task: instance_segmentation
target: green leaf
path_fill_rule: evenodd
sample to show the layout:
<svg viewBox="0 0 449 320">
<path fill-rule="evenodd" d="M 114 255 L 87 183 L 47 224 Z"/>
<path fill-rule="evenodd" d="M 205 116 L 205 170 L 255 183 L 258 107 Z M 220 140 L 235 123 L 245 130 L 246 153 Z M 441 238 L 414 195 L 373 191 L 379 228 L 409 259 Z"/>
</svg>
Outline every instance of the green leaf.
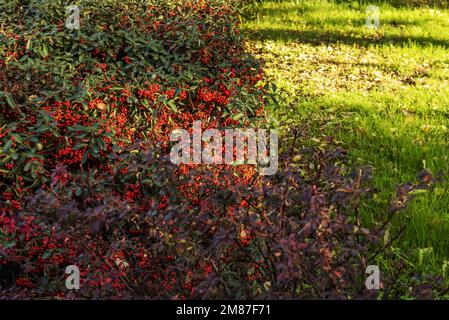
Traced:
<svg viewBox="0 0 449 320">
<path fill-rule="evenodd" d="M 83 164 L 87 161 L 88 155 L 88 150 L 86 150 L 82 158 L 81 164 L 82 163 Z"/>
<path fill-rule="evenodd" d="M 31 38 L 29 39 L 28 40 L 26 45 L 26 49 L 29 50 L 30 50 L 31 46 L 32 46 L 32 42 Z"/>
<path fill-rule="evenodd" d="M 88 146 L 88 144 L 86 143 L 80 143 L 76 145 L 71 149 L 73 150 L 77 150 Z"/>
<path fill-rule="evenodd" d="M 17 134 L 13 133 L 9 135 L 14 138 L 14 139 L 17 143 L 22 144 L 23 142 L 23 140 L 21 136 Z"/>
<path fill-rule="evenodd" d="M 3 153 L 6 153 L 9 149 L 11 146 L 13 142 L 12 140 L 8 140 L 5 144 L 3 148 Z"/>
<path fill-rule="evenodd" d="M 175 101 L 174 103 L 174 100 L 169 100 L 168 103 L 167 103 L 171 110 L 175 112 L 179 112 L 178 111 Z"/>
<path fill-rule="evenodd" d="M 30 166 L 31 168 L 32 161 L 30 161 L 25 165 L 24 170 L 26 172 L 30 171 Z"/>
<path fill-rule="evenodd" d="M 16 245 L 16 241 L 13 241 L 5 245 L 4 246 L 4 247 L 9 249 L 10 248 L 14 247 Z"/>
<path fill-rule="evenodd" d="M 5 93 L 5 97 L 8 104 L 11 108 L 17 108 L 17 106 L 11 94 L 9 93 Z"/>
</svg>

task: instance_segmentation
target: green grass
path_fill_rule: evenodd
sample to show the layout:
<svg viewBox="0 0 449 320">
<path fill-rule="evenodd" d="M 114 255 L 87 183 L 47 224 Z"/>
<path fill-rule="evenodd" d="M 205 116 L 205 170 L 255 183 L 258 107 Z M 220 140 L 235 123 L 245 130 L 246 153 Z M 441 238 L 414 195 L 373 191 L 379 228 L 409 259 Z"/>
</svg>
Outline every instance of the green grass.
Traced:
<svg viewBox="0 0 449 320">
<path fill-rule="evenodd" d="M 372 185 L 378 190 L 373 200 L 368 203 L 364 211 L 365 222 L 374 221 L 385 212 L 398 184 L 416 180 L 416 175 L 425 168 L 435 172 L 449 173 L 449 10 L 426 7 L 394 7 L 386 3 L 380 3 L 380 30 L 366 29 L 366 5 L 353 1 L 334 3 L 330 1 L 291 1 L 266 1 L 257 7 L 252 18 L 245 21 L 244 28 L 251 50 L 265 60 L 268 77 L 285 93 L 286 100 L 277 116 L 290 122 L 311 122 L 318 118 L 327 118 L 327 124 L 324 129 L 317 120 L 316 130 L 335 134 L 348 150 L 352 165 L 371 165 L 374 170 Z M 449 258 L 449 182 L 438 183 L 436 190 L 417 197 L 407 211 L 396 217 L 393 227 L 397 227 L 410 216 L 410 223 L 401 241 L 396 244 L 398 254 L 418 269 L 445 272 Z"/>
</svg>

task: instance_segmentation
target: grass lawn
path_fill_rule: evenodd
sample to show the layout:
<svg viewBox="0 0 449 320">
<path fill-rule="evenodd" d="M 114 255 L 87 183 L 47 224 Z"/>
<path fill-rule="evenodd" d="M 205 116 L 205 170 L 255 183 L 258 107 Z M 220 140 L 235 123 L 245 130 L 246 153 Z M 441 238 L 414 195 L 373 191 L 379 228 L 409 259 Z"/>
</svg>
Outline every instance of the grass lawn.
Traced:
<svg viewBox="0 0 449 320">
<path fill-rule="evenodd" d="M 292 123 L 310 122 L 316 131 L 335 134 L 348 151 L 353 165 L 370 165 L 373 169 L 373 185 L 377 190 L 374 199 L 367 204 L 364 213 L 365 222 L 369 223 L 385 212 L 398 184 L 416 180 L 417 174 L 425 168 L 435 172 L 449 173 L 449 10 L 426 7 L 409 8 L 380 3 L 380 29 L 372 30 L 365 26 L 367 5 L 353 1 L 265 1 L 257 6 L 253 16 L 245 21 L 244 29 L 252 51 L 266 60 L 266 73 L 285 94 L 285 101 L 277 116 Z M 407 211 L 395 219 L 393 228 L 397 228 L 409 218 L 409 226 L 401 240 L 395 244 L 395 253 L 413 268 L 446 274 L 449 257 L 449 182 L 442 182 L 431 192 L 420 194 Z"/>
</svg>

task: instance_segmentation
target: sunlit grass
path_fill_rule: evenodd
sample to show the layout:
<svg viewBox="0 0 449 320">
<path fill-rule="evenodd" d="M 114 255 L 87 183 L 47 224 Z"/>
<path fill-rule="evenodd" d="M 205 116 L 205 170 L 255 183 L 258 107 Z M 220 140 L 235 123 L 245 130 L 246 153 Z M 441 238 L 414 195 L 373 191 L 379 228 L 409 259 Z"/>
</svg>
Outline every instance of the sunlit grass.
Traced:
<svg viewBox="0 0 449 320">
<path fill-rule="evenodd" d="M 366 5 L 353 2 L 334 3 L 330 1 L 265 1 L 244 25 L 253 52 L 266 60 L 266 73 L 286 95 L 286 100 L 277 117 L 292 122 L 303 122 L 320 116 L 329 119 L 326 128 L 316 126 L 317 133 L 325 130 L 337 136 L 349 151 L 351 162 L 355 165 L 369 165 L 373 167 L 373 186 L 378 190 L 373 200 L 368 203 L 363 216 L 368 224 L 385 212 L 398 184 L 416 180 L 416 175 L 424 169 L 449 174 L 449 9 L 393 7 L 385 3 L 380 4 L 380 30 L 370 30 L 365 27 Z M 396 245 L 405 258 L 423 270 L 429 268 L 441 271 L 449 259 L 449 182 L 442 182 L 433 192 L 420 195 L 405 212 L 394 220 L 395 228 L 410 218 L 410 222 L 402 240 Z"/>
</svg>

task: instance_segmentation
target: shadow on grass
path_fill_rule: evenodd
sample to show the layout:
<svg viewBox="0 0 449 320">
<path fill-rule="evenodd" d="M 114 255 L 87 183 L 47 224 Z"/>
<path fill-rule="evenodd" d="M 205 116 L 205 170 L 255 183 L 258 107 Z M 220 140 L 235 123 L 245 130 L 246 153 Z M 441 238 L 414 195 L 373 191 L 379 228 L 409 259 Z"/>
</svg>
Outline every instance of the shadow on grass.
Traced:
<svg viewBox="0 0 449 320">
<path fill-rule="evenodd" d="M 310 16 L 309 13 L 317 13 L 319 8 L 306 7 L 299 5 L 292 8 L 277 7 L 259 8 L 248 20 L 263 19 L 267 17 L 276 17 L 278 22 L 289 23 L 297 23 L 301 21 L 301 17 L 304 17 L 304 22 L 313 27 L 317 27 L 327 25 L 341 26 L 343 28 L 348 25 L 359 26 L 364 26 L 366 22 L 366 15 L 364 7 L 356 9 L 361 13 L 359 17 L 353 15 L 350 17 L 328 17 L 329 12 L 325 11 L 327 16 L 324 18 L 317 16 Z M 391 27 L 401 27 L 420 26 L 425 27 L 425 24 L 432 20 L 430 17 L 420 16 L 413 19 L 410 19 L 402 17 L 382 17 L 382 24 Z"/>
<path fill-rule="evenodd" d="M 447 48 L 449 48 L 449 41 L 430 37 L 410 36 L 395 36 L 397 35 L 378 37 L 358 37 L 329 31 L 307 30 L 302 31 L 296 30 L 269 28 L 260 28 L 255 32 L 248 32 L 247 37 L 252 40 L 272 40 L 293 41 L 301 43 L 316 44 L 323 44 L 340 43 L 350 45 L 364 46 L 389 44 L 398 45 L 402 45 L 415 44 L 421 46 L 437 46 Z"/>
<path fill-rule="evenodd" d="M 357 17 L 353 18 L 328 18 L 321 20 L 318 19 L 312 20 L 309 17 L 307 22 L 309 26 L 316 27 L 330 25 L 339 26 L 343 29 L 348 26 L 355 26 L 364 27 L 366 23 L 365 17 L 358 18 Z M 432 19 L 426 18 L 414 19 L 412 20 L 404 18 L 399 18 L 395 17 L 393 18 L 382 18 L 381 22 L 382 26 L 397 28 L 404 27 L 402 28 L 413 27 L 425 27 L 425 24 L 429 22 Z"/>
<path fill-rule="evenodd" d="M 324 7 L 322 8 L 326 14 L 324 18 L 320 16 L 313 15 L 313 13 L 319 13 L 321 7 L 313 7 L 302 4 L 298 4 L 291 7 L 282 7 L 278 6 L 274 7 L 260 7 L 248 17 L 248 20 L 264 19 L 266 17 L 276 17 L 279 22 L 289 22 L 296 23 L 300 22 L 300 18 L 305 17 L 304 22 L 306 22 L 312 26 L 333 25 L 338 25 L 344 28 L 344 26 L 350 24 L 354 26 L 364 26 L 366 19 L 365 7 L 361 6 L 356 8 L 355 11 L 360 13 L 359 17 L 351 12 L 351 17 L 335 17 L 329 16 L 329 10 L 336 10 L 339 8 L 330 8 Z M 403 17 L 382 17 L 382 24 L 392 27 L 425 26 L 426 22 L 432 21 L 432 18 L 419 15 L 411 19 Z"/>
<path fill-rule="evenodd" d="M 445 8 L 449 7 L 449 0 L 359 0 L 358 3 L 362 5 L 379 5 L 386 4 L 390 5 L 394 7 L 434 7 L 440 7 Z M 333 0 L 339 4 L 348 4 L 349 1 L 345 0 Z"/>
</svg>

